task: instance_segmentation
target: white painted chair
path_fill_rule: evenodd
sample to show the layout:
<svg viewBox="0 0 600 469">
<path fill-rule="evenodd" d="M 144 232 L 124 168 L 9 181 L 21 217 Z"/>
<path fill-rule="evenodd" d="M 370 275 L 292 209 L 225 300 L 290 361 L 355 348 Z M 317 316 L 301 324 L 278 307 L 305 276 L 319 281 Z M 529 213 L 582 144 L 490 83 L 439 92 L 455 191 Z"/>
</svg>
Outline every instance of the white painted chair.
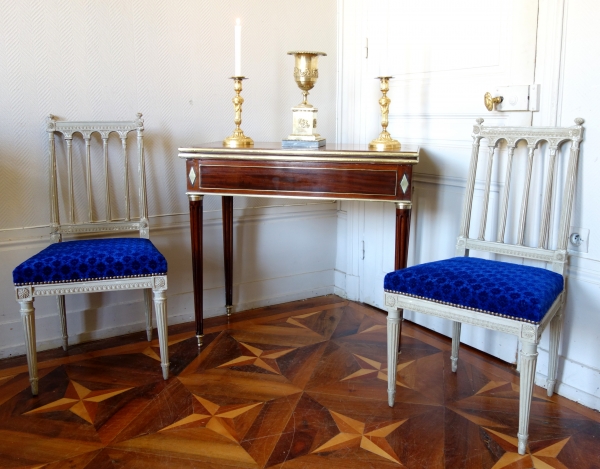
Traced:
<svg viewBox="0 0 600 469">
<path fill-rule="evenodd" d="M 70 122 L 58 121 L 51 114 L 47 119 L 50 160 L 50 183 L 51 245 L 15 268 L 13 272 L 13 280 L 25 331 L 25 340 L 32 395 L 38 394 L 38 378 L 34 311 L 33 302 L 36 296 L 56 296 L 62 329 L 63 348 L 67 351 L 68 341 L 65 306 L 65 295 L 69 294 L 144 289 L 147 339 L 152 340 L 152 301 L 155 307 L 163 377 L 167 380 L 169 372 L 166 305 L 167 264 L 165 259 L 149 240 L 149 232 L 146 189 L 142 114 L 132 121 L 102 122 Z M 131 216 L 130 175 L 127 154 L 127 135 L 135 131 L 137 143 L 139 216 Z M 115 208 L 118 204 L 111 199 L 112 184 L 111 172 L 121 174 L 124 206 Z M 115 132 L 120 137 L 119 166 L 111 171 L 113 160 L 109 160 L 109 134 Z M 79 166 L 83 167 L 85 193 L 80 197 L 75 193 L 79 185 L 73 171 Z M 140 237 L 111 238 L 104 236 L 94 239 L 87 239 L 93 234 L 111 234 L 138 231 Z M 81 165 L 74 156 L 73 143 L 77 133 L 83 138 Z M 61 136 L 66 146 L 65 157 L 58 159 L 55 142 Z M 95 218 L 95 203 L 104 204 L 104 217 L 100 221 Z M 93 133 L 100 134 L 103 148 L 93 151 Z M 79 235 L 79 240 L 63 241 L 63 235 Z M 67 222 L 60 223 L 59 207 L 65 211 Z M 97 168 L 102 168 L 100 181 L 92 181 Z M 85 222 L 78 221 L 76 211 L 85 211 Z M 104 192 L 100 200 L 93 197 L 94 189 Z M 122 216 L 117 218 L 113 215 L 120 208 Z M 93 161 L 96 156 L 102 161 Z"/>
<path fill-rule="evenodd" d="M 568 257 L 567 248 L 580 145 L 583 134 L 583 119 L 575 119 L 576 126 L 568 128 L 552 127 L 494 127 L 482 125 L 484 119 L 478 119 L 473 131 L 473 144 L 461 225 L 456 247 L 456 258 L 424 264 L 389 273 L 385 279 L 385 303 L 388 308 L 388 405 L 393 406 L 395 398 L 399 322 L 405 309 L 453 320 L 451 363 L 453 373 L 457 370 L 461 325 L 465 323 L 515 335 L 521 342 L 520 365 L 520 396 L 518 442 L 518 452 L 524 455 L 527 447 L 530 411 L 537 357 L 537 347 L 543 330 L 550 324 L 550 353 L 547 386 L 548 397 L 553 394 L 557 376 L 558 350 L 565 293 L 564 283 Z M 490 200 L 494 154 L 503 140 L 507 147 L 507 166 L 505 183 L 499 202 L 497 230 L 493 240 L 485 240 Z M 489 155 L 477 237 L 469 237 L 480 143 L 482 139 L 487 140 Z M 527 144 L 527 158 L 521 202 L 516 204 L 516 197 L 511 198 L 511 174 L 516 174 L 513 159 L 517 145 L 523 141 Z M 527 212 L 535 199 L 541 202 L 539 234 L 533 247 L 525 245 Z M 490 255 L 517 256 L 522 264 L 469 257 L 470 250 L 483 251 Z M 571 141 L 563 184 L 556 184 L 562 144 Z M 533 175 L 543 189 L 543 198 L 530 193 Z M 512 244 L 508 244 L 507 219 L 513 220 L 516 231 Z M 508 218 L 510 205 L 521 206 L 514 217 Z M 543 143 L 547 142 L 547 156 L 539 154 Z M 533 267 L 532 262 L 548 268 Z M 556 200 L 562 194 L 562 203 Z"/>
</svg>

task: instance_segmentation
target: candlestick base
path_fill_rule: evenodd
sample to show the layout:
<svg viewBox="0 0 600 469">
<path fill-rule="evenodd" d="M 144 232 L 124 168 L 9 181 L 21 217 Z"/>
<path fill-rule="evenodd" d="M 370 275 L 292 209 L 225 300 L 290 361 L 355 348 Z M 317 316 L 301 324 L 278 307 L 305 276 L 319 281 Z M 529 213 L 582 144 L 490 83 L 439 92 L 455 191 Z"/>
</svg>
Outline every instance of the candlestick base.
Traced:
<svg viewBox="0 0 600 469">
<path fill-rule="evenodd" d="M 394 150 L 400 150 L 401 146 L 400 142 L 392 138 L 388 131 L 382 131 L 378 137 L 369 143 L 369 150 L 387 151 Z"/>
<path fill-rule="evenodd" d="M 235 130 L 233 134 L 225 139 L 223 142 L 223 146 L 231 148 L 245 148 L 254 146 L 254 141 L 249 137 L 245 136 L 242 130 Z"/>
</svg>

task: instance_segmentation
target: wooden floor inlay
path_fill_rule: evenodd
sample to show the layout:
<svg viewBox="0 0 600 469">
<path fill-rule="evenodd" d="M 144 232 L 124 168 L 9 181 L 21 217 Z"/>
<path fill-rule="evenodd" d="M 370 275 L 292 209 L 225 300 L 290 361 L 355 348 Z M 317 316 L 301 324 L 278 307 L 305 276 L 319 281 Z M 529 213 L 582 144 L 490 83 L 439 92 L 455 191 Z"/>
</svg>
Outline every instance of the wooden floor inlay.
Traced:
<svg viewBox="0 0 600 469">
<path fill-rule="evenodd" d="M 191 325 L 171 327 L 169 345 L 172 376 L 166 382 L 162 378 L 157 340 L 149 344 L 136 335 L 73 347 L 68 354 L 54 351 L 40 353 L 39 397 L 31 396 L 26 368 L 21 358 L 0 361 L 0 468 L 84 469 L 99 468 L 344 468 L 588 469 L 600 467 L 600 415 L 559 397 L 547 398 L 543 389 L 534 388 L 528 454 L 517 454 L 518 395 L 519 378 L 512 368 L 467 347 L 462 347 L 457 374 L 450 371 L 450 340 L 412 324 L 405 322 L 398 368 L 396 405 L 391 409 L 387 403 L 386 315 L 378 310 L 331 296 L 235 314 L 228 324 L 225 318 L 207 319 L 205 345 L 199 353 Z"/>
</svg>

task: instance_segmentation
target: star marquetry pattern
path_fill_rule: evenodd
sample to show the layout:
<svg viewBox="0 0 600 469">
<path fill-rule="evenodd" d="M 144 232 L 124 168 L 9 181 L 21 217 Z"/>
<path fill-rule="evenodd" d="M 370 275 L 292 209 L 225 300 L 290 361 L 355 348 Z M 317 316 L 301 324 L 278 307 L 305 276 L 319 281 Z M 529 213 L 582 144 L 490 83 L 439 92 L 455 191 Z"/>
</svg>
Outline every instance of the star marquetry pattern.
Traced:
<svg viewBox="0 0 600 469">
<path fill-rule="evenodd" d="M 247 355 L 242 355 L 218 366 L 217 368 L 223 368 L 236 366 L 253 365 L 276 374 L 282 374 L 276 362 L 277 359 L 297 349 L 295 348 L 269 350 L 262 350 L 256 347 L 241 342 L 237 342 L 243 347 L 247 353 Z"/>
<path fill-rule="evenodd" d="M 198 396 L 192 395 L 202 406 L 206 412 L 199 413 L 195 412 L 184 418 L 160 430 L 162 432 L 186 425 L 196 422 L 200 423 L 206 428 L 237 443 L 240 441 L 240 436 L 236 434 L 235 427 L 232 420 L 262 404 L 260 402 L 248 405 L 239 405 L 221 406 Z"/>
<path fill-rule="evenodd" d="M 160 356 L 156 353 L 155 348 L 158 350 L 159 346 L 157 342 L 156 345 L 151 345 L 146 348 L 141 353 L 159 362 L 161 362 L 161 360 Z M 168 346 L 170 346 L 184 341 L 190 338 L 188 337 L 184 337 L 184 338 L 169 340 L 168 342 Z"/>
<path fill-rule="evenodd" d="M 516 462 L 530 459 L 533 464 L 532 469 L 561 469 L 565 467 L 557 458 L 561 451 L 570 439 L 570 436 L 557 442 L 555 440 L 550 444 L 530 454 L 520 455 L 517 451 L 518 439 L 509 435 L 483 427 L 486 432 L 506 451 L 491 469 L 501 469 L 509 467 Z"/>
<path fill-rule="evenodd" d="M 285 321 L 289 324 L 291 324 L 295 326 L 309 330 L 313 330 L 310 328 L 298 321 L 298 319 L 305 319 L 314 315 L 321 313 L 321 311 L 315 311 L 317 312 L 313 312 L 305 314 L 290 317 Z"/>
<path fill-rule="evenodd" d="M 378 331 L 387 330 L 387 326 L 385 325 L 374 325 L 372 326 L 367 328 L 363 330 L 358 332 L 358 334 L 361 334 L 369 332 L 374 332 Z"/>
<path fill-rule="evenodd" d="M 399 464 L 401 463 L 398 457 L 385 438 L 405 422 L 407 419 L 389 423 L 374 430 L 365 433 L 365 428 L 366 424 L 346 416 L 330 410 L 329 411 L 335 422 L 340 432 L 328 441 L 313 451 L 313 453 L 330 452 L 340 449 L 346 449 L 358 446 L 367 451 Z"/>
<path fill-rule="evenodd" d="M 376 377 L 376 378 L 387 382 L 388 376 L 387 374 L 388 368 L 384 367 L 382 363 L 353 353 L 353 355 L 360 367 L 360 369 L 340 380 L 344 381 L 352 379 L 368 377 Z M 405 368 L 414 362 L 415 360 L 403 363 L 397 365 L 397 372 Z M 405 383 L 402 382 L 397 378 L 396 382 L 399 386 L 408 387 Z"/>
<path fill-rule="evenodd" d="M 63 398 L 27 412 L 22 415 L 63 411 L 68 410 L 89 423 L 93 424 L 99 403 L 132 389 L 131 387 L 120 389 L 109 389 L 93 391 L 70 379 L 70 381 Z"/>
</svg>

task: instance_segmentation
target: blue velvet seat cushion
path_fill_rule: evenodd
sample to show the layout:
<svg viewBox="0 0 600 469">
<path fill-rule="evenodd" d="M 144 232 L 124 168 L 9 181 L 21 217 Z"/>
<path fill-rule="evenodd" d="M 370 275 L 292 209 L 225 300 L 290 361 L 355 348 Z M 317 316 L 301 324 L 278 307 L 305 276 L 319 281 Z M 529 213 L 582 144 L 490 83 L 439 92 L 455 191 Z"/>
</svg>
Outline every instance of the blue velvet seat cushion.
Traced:
<svg viewBox="0 0 600 469">
<path fill-rule="evenodd" d="M 545 269 L 522 265 L 469 257 L 457 257 L 451 259 L 423 264 L 389 273 L 384 278 L 384 289 L 389 292 L 406 294 L 411 296 L 435 300 L 439 302 L 533 323 L 539 323 L 563 289 L 564 281 L 561 275 Z"/>
<path fill-rule="evenodd" d="M 13 281 L 15 285 L 53 283 L 145 276 L 167 273 L 167 263 L 165 258 L 148 239 L 136 238 L 110 238 L 106 239 L 71 241 L 52 244 L 37 254 L 28 259 L 13 270 Z"/>
</svg>

